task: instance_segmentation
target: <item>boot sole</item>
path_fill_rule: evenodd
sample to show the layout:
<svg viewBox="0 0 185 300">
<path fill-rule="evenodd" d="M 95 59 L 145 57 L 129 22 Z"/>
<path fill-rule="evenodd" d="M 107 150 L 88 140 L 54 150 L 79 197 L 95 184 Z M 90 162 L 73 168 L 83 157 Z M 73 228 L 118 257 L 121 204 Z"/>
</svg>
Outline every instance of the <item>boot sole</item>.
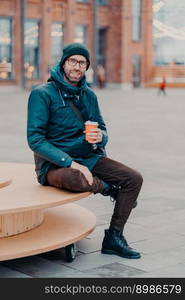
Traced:
<svg viewBox="0 0 185 300">
<path fill-rule="evenodd" d="M 127 256 L 122 254 L 119 254 L 118 252 L 111 250 L 105 249 L 101 249 L 101 253 L 103 254 L 116 255 L 117 255 L 124 258 L 131 259 L 137 259 L 141 258 L 141 255 L 136 256 L 132 256 L 131 258 L 131 256 Z"/>
</svg>

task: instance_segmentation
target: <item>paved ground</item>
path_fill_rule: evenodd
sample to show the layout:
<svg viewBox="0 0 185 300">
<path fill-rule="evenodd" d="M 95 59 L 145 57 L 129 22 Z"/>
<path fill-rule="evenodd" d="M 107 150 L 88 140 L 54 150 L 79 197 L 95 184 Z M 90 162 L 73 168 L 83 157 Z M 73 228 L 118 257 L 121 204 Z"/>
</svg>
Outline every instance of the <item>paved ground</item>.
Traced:
<svg viewBox="0 0 185 300">
<path fill-rule="evenodd" d="M 109 156 L 137 169 L 143 174 L 144 184 L 138 200 L 139 205 L 132 213 L 125 229 L 125 234 L 131 246 L 142 252 L 142 258 L 138 260 L 130 260 L 114 256 L 102 255 L 100 251 L 104 230 L 108 225 L 113 209 L 113 205 L 108 198 L 97 195 L 82 200 L 78 203 L 92 210 L 97 215 L 97 226 L 94 232 L 86 238 L 77 243 L 78 255 L 72 263 L 66 263 L 64 254 L 62 250 L 20 259 L 12 260 L 0 263 L 0 277 L 72 277 L 185 277 L 185 156 L 184 152 L 185 142 L 184 136 L 185 124 L 185 98 L 183 89 L 167 89 L 167 96 L 157 96 L 156 89 L 114 90 L 97 90 L 100 105 L 108 128 L 110 139 L 107 150 Z M 26 110 L 28 93 L 15 90 L 0 88 L 0 108 L 1 114 L 0 121 L 1 143 L 0 153 L 2 161 L 22 162 L 33 163 L 32 154 L 27 145 L 25 136 L 26 120 Z"/>
</svg>

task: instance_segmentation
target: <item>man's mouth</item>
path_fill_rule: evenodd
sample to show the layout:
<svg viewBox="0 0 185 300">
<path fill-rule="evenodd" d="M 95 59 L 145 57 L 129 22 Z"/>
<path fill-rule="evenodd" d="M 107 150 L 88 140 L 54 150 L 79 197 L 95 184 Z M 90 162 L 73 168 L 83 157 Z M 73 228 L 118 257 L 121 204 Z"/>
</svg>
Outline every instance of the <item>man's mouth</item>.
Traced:
<svg viewBox="0 0 185 300">
<path fill-rule="evenodd" d="M 81 78 L 81 73 L 77 73 L 71 72 L 70 75 L 71 80 L 73 81 L 77 81 L 78 82 Z"/>
<path fill-rule="evenodd" d="M 79 78 L 81 75 L 81 73 L 79 72 L 72 72 L 69 74 L 73 77 Z"/>
</svg>

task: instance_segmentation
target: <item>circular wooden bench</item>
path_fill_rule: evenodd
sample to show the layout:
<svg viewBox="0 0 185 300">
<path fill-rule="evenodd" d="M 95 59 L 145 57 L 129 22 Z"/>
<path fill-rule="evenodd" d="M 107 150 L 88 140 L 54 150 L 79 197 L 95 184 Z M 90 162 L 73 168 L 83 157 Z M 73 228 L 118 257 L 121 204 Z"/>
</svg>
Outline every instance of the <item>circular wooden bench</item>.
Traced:
<svg viewBox="0 0 185 300">
<path fill-rule="evenodd" d="M 49 251 L 69 245 L 85 237 L 95 228 L 96 218 L 94 214 L 87 209 L 78 205 L 69 203 L 81 199 L 90 195 L 90 192 L 82 193 L 75 193 L 62 190 L 52 187 L 42 186 L 37 183 L 36 176 L 34 169 L 34 165 L 30 164 L 8 163 L 0 163 L 0 171 L 6 179 L 11 173 L 11 179 L 10 184 L 0 190 L 0 261 L 10 259 L 22 257 Z M 56 206 L 56 208 L 51 208 Z"/>
</svg>

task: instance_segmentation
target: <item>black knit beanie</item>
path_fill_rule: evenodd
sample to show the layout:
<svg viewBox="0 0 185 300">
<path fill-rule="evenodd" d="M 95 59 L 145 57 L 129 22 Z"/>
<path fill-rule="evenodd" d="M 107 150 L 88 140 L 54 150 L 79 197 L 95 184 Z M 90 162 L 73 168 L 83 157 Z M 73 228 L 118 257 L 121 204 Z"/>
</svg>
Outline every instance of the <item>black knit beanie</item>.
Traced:
<svg viewBox="0 0 185 300">
<path fill-rule="evenodd" d="M 61 69 L 64 63 L 67 58 L 73 55 L 81 55 L 85 57 L 87 61 L 87 66 L 86 71 L 89 67 L 90 63 L 90 54 L 89 50 L 84 44 L 78 43 L 67 44 L 63 49 L 63 55 L 60 61 L 60 62 Z"/>
</svg>

